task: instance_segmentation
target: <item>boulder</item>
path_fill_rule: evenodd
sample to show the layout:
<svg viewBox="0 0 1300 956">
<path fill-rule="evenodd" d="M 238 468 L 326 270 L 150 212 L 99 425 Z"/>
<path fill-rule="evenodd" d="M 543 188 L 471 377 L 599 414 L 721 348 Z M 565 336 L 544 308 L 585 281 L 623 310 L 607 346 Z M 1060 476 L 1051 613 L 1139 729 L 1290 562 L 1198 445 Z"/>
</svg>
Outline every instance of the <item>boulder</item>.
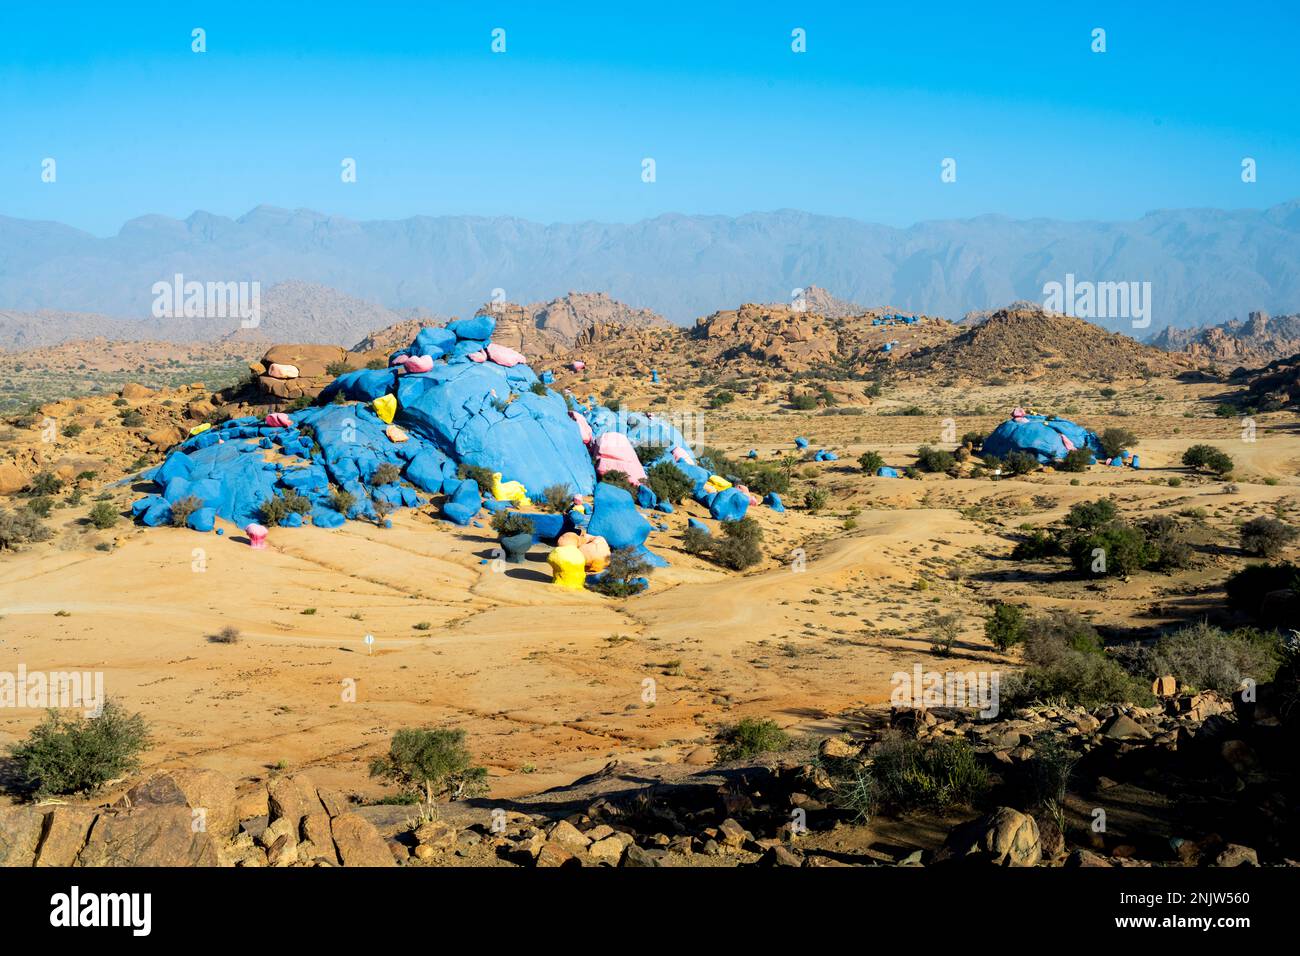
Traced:
<svg viewBox="0 0 1300 956">
<path fill-rule="evenodd" d="M 14 462 L 0 462 L 0 495 L 12 495 L 27 487 L 31 477 Z"/>
<path fill-rule="evenodd" d="M 328 376 L 327 367 L 334 363 L 344 361 L 347 355 L 346 350 L 339 346 L 306 344 L 280 344 L 269 348 L 259 363 L 268 369 L 273 365 L 294 367 L 301 378 L 319 378 Z"/>
<path fill-rule="evenodd" d="M 45 820 L 45 813 L 30 805 L 0 807 L 0 866 L 31 866 L 35 863 L 37 850 Z"/>
<path fill-rule="evenodd" d="M 385 867 L 397 865 L 394 857 L 383 839 L 373 825 L 356 813 L 346 812 L 332 819 L 331 824 L 332 837 L 343 865 L 349 867 L 363 866 L 370 867 Z"/>
<path fill-rule="evenodd" d="M 1256 851 L 1252 848 L 1236 844 L 1228 844 L 1216 857 L 1214 865 L 1219 867 L 1260 866 Z"/>
<path fill-rule="evenodd" d="M 140 806 L 125 811 L 100 813 L 96 818 L 86 843 L 77 860 L 79 866 L 179 867 L 200 866 L 215 866 L 219 864 L 218 844 L 209 832 L 194 830 L 192 809 L 181 805 L 153 805 Z"/>
<path fill-rule="evenodd" d="M 195 825 L 205 829 L 220 841 L 232 839 L 239 830 L 239 815 L 234 784 L 228 777 L 216 771 L 204 769 L 179 769 L 158 772 L 127 792 L 129 806 L 137 807 L 149 805 L 163 806 L 172 805 L 184 806 L 200 812 L 194 815 Z"/>
<path fill-rule="evenodd" d="M 40 867 L 71 867 L 86 844 L 88 835 L 97 817 L 97 812 L 94 808 L 69 806 L 56 806 L 50 810 L 46 818 L 44 838 L 41 843 L 36 865 Z"/>
<path fill-rule="evenodd" d="M 1037 865 L 1042 859 L 1039 829 L 1033 818 L 1009 807 L 1001 807 L 989 814 L 954 829 L 935 858 L 936 863 L 959 861 L 991 863 L 1000 866 L 1024 867 Z"/>
</svg>

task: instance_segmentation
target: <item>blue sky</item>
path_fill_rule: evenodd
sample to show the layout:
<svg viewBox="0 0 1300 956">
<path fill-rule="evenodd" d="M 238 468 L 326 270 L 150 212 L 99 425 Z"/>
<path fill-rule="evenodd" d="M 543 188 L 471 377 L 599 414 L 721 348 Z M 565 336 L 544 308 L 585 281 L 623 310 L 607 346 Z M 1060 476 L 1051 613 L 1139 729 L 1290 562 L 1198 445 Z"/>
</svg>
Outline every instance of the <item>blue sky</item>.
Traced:
<svg viewBox="0 0 1300 956">
<path fill-rule="evenodd" d="M 793 207 L 897 225 L 994 213 L 1020 218 L 1127 219 L 1167 207 L 1263 207 L 1300 196 L 1300 120 L 1293 69 L 1300 5 L 1278 4 L 746 3 L 557 4 L 558 13 L 536 3 L 67 3 L 54 6 L 4 0 L 0 10 L 0 215 L 57 220 L 107 236 L 138 214 L 185 216 L 198 209 L 235 217 L 262 203 L 369 219 L 426 214 L 510 215 L 540 221 L 631 221 L 666 212 L 731 214 Z M 1248 155 L 1258 162 L 1258 182 L 1242 184 L 1239 164 Z M 193 27 L 207 30 L 207 53 L 190 52 Z M 344 157 L 357 160 L 358 182 L 339 181 Z M 806 29 L 807 53 L 791 52 L 791 30 Z M 1091 53 L 1091 30 L 1105 28 L 1107 52 Z M 940 182 L 940 163 L 957 160 L 957 182 Z M 491 53 L 491 30 L 506 30 L 506 53 Z M 41 161 L 57 161 L 57 182 L 41 183 Z M 656 160 L 657 182 L 640 180 L 644 157 Z"/>
</svg>

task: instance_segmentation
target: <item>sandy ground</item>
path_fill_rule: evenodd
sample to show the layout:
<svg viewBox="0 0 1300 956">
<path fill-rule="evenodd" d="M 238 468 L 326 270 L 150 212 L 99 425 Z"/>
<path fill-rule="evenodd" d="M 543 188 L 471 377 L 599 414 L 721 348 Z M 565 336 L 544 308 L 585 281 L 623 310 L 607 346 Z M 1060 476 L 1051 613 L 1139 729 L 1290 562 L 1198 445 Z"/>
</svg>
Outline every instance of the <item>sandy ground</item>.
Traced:
<svg viewBox="0 0 1300 956">
<path fill-rule="evenodd" d="M 366 777 L 366 766 L 399 726 L 461 726 L 493 778 L 492 795 L 508 797 L 567 783 L 610 762 L 705 762 L 716 727 L 744 715 L 770 716 L 797 729 L 824 728 L 846 709 L 889 700 L 891 675 L 920 663 L 927 669 L 1011 667 L 982 637 L 986 602 L 996 597 L 1044 607 L 1074 607 L 1101 624 L 1150 627 L 1194 616 L 1221 601 L 1221 581 L 1237 565 L 1234 525 L 1254 515 L 1295 508 L 1300 445 L 1287 414 L 1260 417 L 1255 442 L 1243 442 L 1237 422 L 1209 417 L 1204 404 L 1214 387 L 1145 382 L 1114 401 L 1094 399 L 1095 389 L 984 390 L 978 415 L 961 389 L 913 389 L 857 416 L 777 412 L 771 402 L 747 399 L 710 418 L 707 442 L 740 454 L 754 446 L 765 460 L 789 451 L 794 434 L 841 453 L 841 462 L 801 466 L 792 502 L 813 482 L 832 490 L 832 504 L 823 513 L 755 511 L 766 532 L 767 564 L 744 575 L 721 571 L 677 550 L 692 504 L 667 517 L 648 543 L 673 563 L 655 574 L 650 594 L 625 602 L 552 589 L 541 545 L 523 566 L 497 564 L 489 531 L 454 529 L 424 513 L 400 513 L 390 531 L 351 521 L 341 530 L 279 529 L 266 552 L 251 551 L 228 525 L 224 538 L 175 529 L 87 531 L 76 520 L 86 508 L 55 512 L 59 538 L 21 554 L 0 556 L 0 658 L 3 669 L 103 671 L 108 694 L 147 716 L 155 736 L 146 764 L 213 767 L 243 779 L 278 765 L 312 769 L 321 780 L 371 797 L 387 791 Z M 1120 423 L 1141 435 L 1142 470 L 1095 468 L 1084 476 L 1036 475 L 1023 480 L 879 479 L 862 475 L 853 459 L 869 448 L 902 466 L 952 418 L 959 433 L 993 428 L 1011 404 L 1030 399 L 1042 406 L 1078 401 L 1073 417 L 1097 429 Z M 1008 562 L 1016 528 L 1056 521 L 1072 503 L 1111 493 L 1130 516 L 1203 510 L 1201 524 L 1225 545 L 1207 545 L 1197 568 L 1175 577 L 1142 574 L 1127 582 L 1068 582 Z M 1176 466 L 1183 449 L 1200 440 L 1219 444 L 1237 458 L 1236 492 Z M 952 659 L 932 656 L 926 616 L 935 612 L 958 612 L 963 630 Z M 41 718 L 38 710 L 0 710 L 0 747 L 20 738 Z M 926 408 L 922 416 L 877 415 L 877 411 L 914 402 Z M 229 625 L 240 630 L 237 644 L 211 643 L 206 637 Z"/>
</svg>

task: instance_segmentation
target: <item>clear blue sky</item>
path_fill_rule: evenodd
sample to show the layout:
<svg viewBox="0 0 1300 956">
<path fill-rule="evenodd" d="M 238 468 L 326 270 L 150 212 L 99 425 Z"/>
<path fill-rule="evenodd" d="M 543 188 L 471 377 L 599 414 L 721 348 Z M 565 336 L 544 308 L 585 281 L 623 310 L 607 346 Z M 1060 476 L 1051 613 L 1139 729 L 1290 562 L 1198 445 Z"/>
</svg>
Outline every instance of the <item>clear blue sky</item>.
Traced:
<svg viewBox="0 0 1300 956">
<path fill-rule="evenodd" d="M 141 213 L 187 216 L 196 208 L 237 217 L 260 203 L 366 218 L 468 213 L 554 221 L 631 221 L 669 211 L 728 214 L 791 207 L 893 224 L 995 213 L 1021 218 L 1124 219 L 1167 207 L 1262 207 L 1300 196 L 1300 121 L 1295 74 L 1300 5 L 1293 3 L 743 3 L 556 4 L 470 3 L 241 3 L 2 3 L 0 10 L 0 215 L 63 221 L 105 236 Z M 1241 183 L 1243 156 L 1258 160 L 1258 183 Z M 358 183 L 340 182 L 342 158 L 357 159 Z M 957 159 L 957 183 L 940 183 L 940 161 Z M 208 53 L 190 52 L 193 27 L 206 28 Z M 1092 28 L 1107 30 L 1107 53 L 1090 52 Z M 57 183 L 39 181 L 44 157 L 57 159 Z M 791 53 L 791 29 L 807 30 L 807 53 Z M 641 182 L 641 158 L 657 160 L 657 183 Z M 506 29 L 507 53 L 491 53 L 491 30 Z"/>
</svg>

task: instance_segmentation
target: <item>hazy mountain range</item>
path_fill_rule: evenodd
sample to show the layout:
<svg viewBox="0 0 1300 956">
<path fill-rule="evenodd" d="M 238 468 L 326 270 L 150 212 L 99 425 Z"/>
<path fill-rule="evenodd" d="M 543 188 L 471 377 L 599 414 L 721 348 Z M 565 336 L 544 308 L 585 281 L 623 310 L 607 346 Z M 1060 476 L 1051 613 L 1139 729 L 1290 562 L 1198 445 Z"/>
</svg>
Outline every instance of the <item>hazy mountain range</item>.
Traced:
<svg viewBox="0 0 1300 956">
<path fill-rule="evenodd" d="M 1046 282 L 1151 282 L 1151 328 L 1134 333 L 1128 319 L 1097 318 L 1098 325 L 1146 336 L 1166 327 L 1214 324 L 1258 310 L 1288 313 L 1300 306 L 1300 199 L 1264 210 L 1159 210 L 1132 222 L 1068 222 L 1044 219 L 1014 220 L 999 216 L 921 223 L 906 229 L 786 210 L 733 217 L 668 214 L 626 225 L 590 222 L 545 225 L 512 218 L 421 216 L 395 221 L 367 221 L 261 206 L 236 220 L 199 211 L 182 221 L 154 214 L 130 221 L 113 237 L 101 238 L 62 224 L 0 217 L 0 310 L 30 312 L 43 309 L 140 318 L 150 316 L 154 284 L 180 273 L 191 282 L 259 281 L 264 290 L 290 280 L 319 284 L 399 313 L 467 314 L 494 297 L 514 302 L 544 301 L 573 290 L 600 290 L 635 307 L 651 309 L 679 323 L 744 302 L 789 301 L 794 289 L 816 284 L 851 302 L 913 310 L 954 319 L 1020 299 L 1041 303 Z"/>
</svg>

